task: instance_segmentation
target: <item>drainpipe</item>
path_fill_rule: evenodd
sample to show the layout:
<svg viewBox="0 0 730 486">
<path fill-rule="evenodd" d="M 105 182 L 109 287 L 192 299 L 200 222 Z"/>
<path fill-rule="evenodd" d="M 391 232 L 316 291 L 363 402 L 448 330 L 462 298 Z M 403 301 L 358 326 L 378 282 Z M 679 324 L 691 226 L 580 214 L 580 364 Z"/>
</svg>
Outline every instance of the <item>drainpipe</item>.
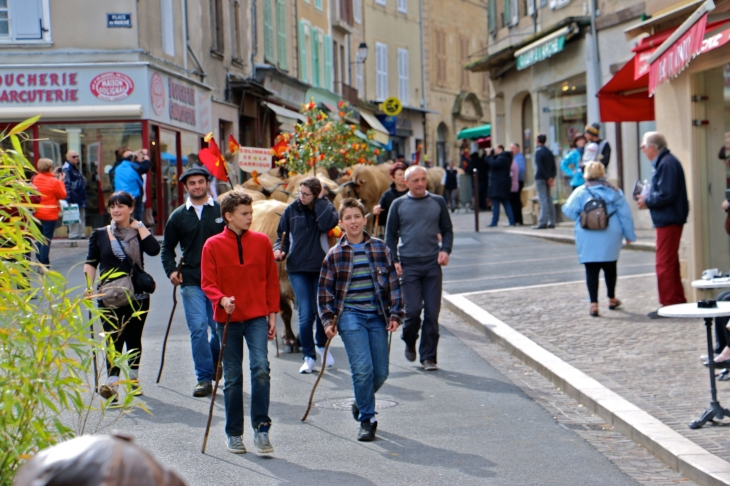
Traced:
<svg viewBox="0 0 730 486">
<path fill-rule="evenodd" d="M 294 32 L 295 30 L 295 51 L 294 56 L 296 61 L 297 71 L 297 75 L 299 79 L 302 79 L 301 72 L 300 60 L 299 31 L 298 0 L 294 0 L 295 27 Z"/>
<path fill-rule="evenodd" d="M 186 48 L 187 52 L 189 53 L 196 65 L 196 70 L 191 73 L 197 75 L 201 78 L 202 83 L 207 75 L 192 49 L 190 45 L 188 25 L 188 15 L 187 0 L 183 0 L 184 21 L 184 25 Z M 187 56 L 185 56 L 185 65 L 187 68 Z"/>
<path fill-rule="evenodd" d="M 425 87 L 426 80 L 425 65 L 425 52 L 424 25 L 424 21 L 423 6 L 424 0 L 419 0 L 420 31 L 421 55 L 421 81 L 422 85 L 421 92 L 421 107 L 425 109 L 427 107 Z M 425 137 L 425 116 L 424 118 L 424 139 Z"/>
<path fill-rule="evenodd" d="M 597 93 L 602 84 L 602 75 L 601 71 L 599 49 L 596 25 L 597 0 L 591 0 L 591 34 L 592 42 L 590 47 L 592 51 L 592 65 L 591 67 L 594 71 L 595 80 L 594 85 L 595 91 L 592 97 L 589 97 L 589 109 L 593 106 L 593 112 L 597 119 L 595 120 L 589 120 L 589 124 L 592 121 L 600 121 L 600 111 L 597 97 Z"/>
<path fill-rule="evenodd" d="M 257 54 L 258 45 L 257 38 L 257 21 L 256 0 L 251 0 L 251 25 L 252 41 L 251 58 L 252 78 L 255 79 L 256 77 L 256 68 L 255 57 Z"/>
</svg>

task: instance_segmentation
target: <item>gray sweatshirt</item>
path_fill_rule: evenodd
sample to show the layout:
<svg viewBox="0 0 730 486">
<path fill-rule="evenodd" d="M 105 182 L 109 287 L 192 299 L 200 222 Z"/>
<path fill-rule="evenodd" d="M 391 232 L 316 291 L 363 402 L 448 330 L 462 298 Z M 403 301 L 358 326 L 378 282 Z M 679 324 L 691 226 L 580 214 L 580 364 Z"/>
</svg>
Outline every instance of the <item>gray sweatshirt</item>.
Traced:
<svg viewBox="0 0 730 486">
<path fill-rule="evenodd" d="M 391 252 L 394 262 L 402 262 L 417 263 L 435 261 L 440 250 L 451 254 L 453 242 L 453 232 L 451 219 L 444 199 L 440 196 L 428 193 L 422 198 L 413 198 L 410 193 L 395 200 L 392 204 L 388 214 L 386 232 L 386 243 Z M 439 248 L 438 236 L 439 232 L 442 236 L 442 243 Z"/>
</svg>

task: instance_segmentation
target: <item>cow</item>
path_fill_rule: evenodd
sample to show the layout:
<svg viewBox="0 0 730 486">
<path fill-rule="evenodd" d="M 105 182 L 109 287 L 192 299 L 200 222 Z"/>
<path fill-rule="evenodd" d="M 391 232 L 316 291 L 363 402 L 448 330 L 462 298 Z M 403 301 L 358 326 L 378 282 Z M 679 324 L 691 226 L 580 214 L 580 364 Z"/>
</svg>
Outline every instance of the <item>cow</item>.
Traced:
<svg viewBox="0 0 730 486">
<path fill-rule="evenodd" d="M 353 167 L 348 181 L 342 184 L 342 189 L 340 193 L 345 198 L 353 197 L 360 200 L 365 207 L 366 214 L 371 213 L 374 206 L 378 204 L 383 193 L 388 190 L 390 183 L 389 177 L 382 170 L 372 166 L 358 164 Z M 371 227 L 374 221 L 370 221 Z"/>
<path fill-rule="evenodd" d="M 445 173 L 445 169 L 441 167 L 432 167 L 427 169 L 427 188 L 430 193 L 438 195 L 443 196 L 444 191 L 444 187 L 442 183 L 443 177 Z"/>
<path fill-rule="evenodd" d="M 243 184 L 244 188 L 262 193 L 268 199 L 274 199 L 285 203 L 289 198 L 289 193 L 280 187 L 286 185 L 286 182 L 279 178 L 266 173 L 262 174 L 259 174 L 254 178 L 246 180 Z"/>
</svg>

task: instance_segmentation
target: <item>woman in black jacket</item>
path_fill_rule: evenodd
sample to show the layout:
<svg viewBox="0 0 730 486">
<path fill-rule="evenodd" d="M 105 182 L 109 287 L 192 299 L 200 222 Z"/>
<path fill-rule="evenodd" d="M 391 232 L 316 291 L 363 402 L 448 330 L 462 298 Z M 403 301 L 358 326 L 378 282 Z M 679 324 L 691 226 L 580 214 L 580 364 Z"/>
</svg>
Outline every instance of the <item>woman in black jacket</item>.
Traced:
<svg viewBox="0 0 730 486">
<path fill-rule="evenodd" d="M 160 251 L 160 244 L 143 223 L 132 218 L 134 210 L 134 198 L 128 193 L 121 191 L 111 195 L 107 204 L 112 220 L 111 225 L 94 230 L 90 237 L 87 257 L 84 271 L 87 276 L 87 282 L 94 282 L 98 267 L 100 278 L 110 273 L 122 272 L 129 273 L 132 267 L 130 260 L 140 267 L 144 268 L 143 253 L 156 257 Z M 150 296 L 146 292 L 135 293 L 131 304 L 109 309 L 99 300 L 100 308 L 106 309 L 108 320 L 103 321 L 103 328 L 106 333 L 113 333 L 116 351 L 121 353 L 125 345 L 128 352 L 136 352 L 130 363 L 131 373 L 129 380 L 138 380 L 138 372 L 142 349 L 142 332 L 150 306 Z M 113 366 L 107 358 L 107 383 L 100 386 L 99 394 L 107 399 L 116 396 L 119 378 L 119 368 Z M 140 315 L 132 317 L 136 311 L 143 311 Z M 134 385 L 141 395 L 139 383 Z"/>
<path fill-rule="evenodd" d="M 489 166 L 489 179 L 488 196 L 492 201 L 492 219 L 490 227 L 494 227 L 498 225 L 500 210 L 500 203 L 504 206 L 508 219 L 508 226 L 514 226 L 514 216 L 510 200 L 511 187 L 512 181 L 511 180 L 510 169 L 512 161 L 512 153 L 504 150 L 504 146 L 498 145 L 493 154 L 486 159 Z"/>
</svg>

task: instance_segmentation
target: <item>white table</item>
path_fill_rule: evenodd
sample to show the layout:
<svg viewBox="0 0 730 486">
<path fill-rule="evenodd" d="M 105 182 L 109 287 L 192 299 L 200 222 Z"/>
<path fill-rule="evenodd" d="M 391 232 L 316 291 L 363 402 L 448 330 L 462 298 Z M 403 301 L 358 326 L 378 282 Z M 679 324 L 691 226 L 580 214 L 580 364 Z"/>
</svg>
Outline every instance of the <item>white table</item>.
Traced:
<svg viewBox="0 0 730 486">
<path fill-rule="evenodd" d="M 698 420 L 693 421 L 689 426 L 692 429 L 700 428 L 707 422 L 715 418 L 720 419 L 724 417 L 730 417 L 730 410 L 722 408 L 717 398 L 715 371 L 713 355 L 712 327 L 714 318 L 721 317 L 730 316 L 730 302 L 717 302 L 717 308 L 701 308 L 697 307 L 697 303 L 689 303 L 673 305 L 660 308 L 658 311 L 659 316 L 674 318 L 693 318 L 704 319 L 705 323 L 709 362 L 708 369 L 709 367 L 711 390 L 711 399 L 710 408 L 707 409 Z"/>
<path fill-rule="evenodd" d="M 709 280 L 705 280 L 701 279 L 691 282 L 691 286 L 694 288 L 706 290 L 726 288 L 730 288 L 730 278 L 726 277 Z"/>
</svg>

